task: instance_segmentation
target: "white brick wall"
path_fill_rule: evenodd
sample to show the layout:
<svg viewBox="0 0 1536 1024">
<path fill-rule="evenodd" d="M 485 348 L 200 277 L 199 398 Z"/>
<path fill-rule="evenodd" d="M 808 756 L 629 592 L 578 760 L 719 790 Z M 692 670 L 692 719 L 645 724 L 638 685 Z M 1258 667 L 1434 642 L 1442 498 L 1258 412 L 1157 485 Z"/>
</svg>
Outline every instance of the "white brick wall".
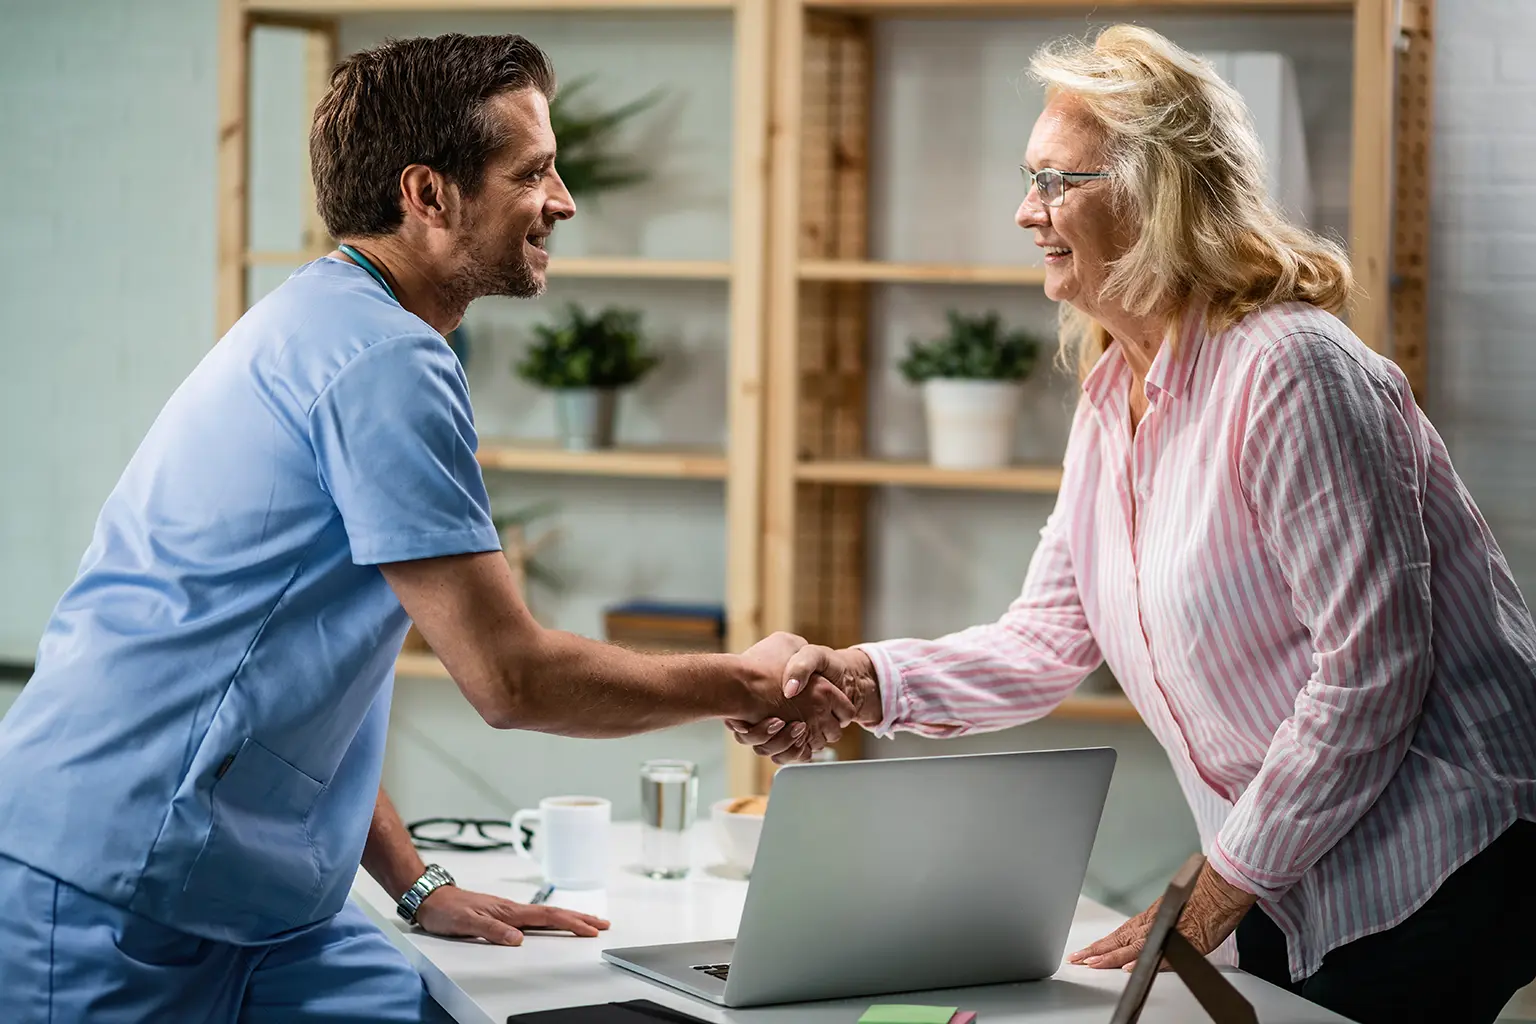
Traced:
<svg viewBox="0 0 1536 1024">
<path fill-rule="evenodd" d="M 1536 403 L 1536 343 L 1531 338 L 1536 319 L 1536 64 L 1530 45 L 1536 37 L 1536 4 L 1491 0 L 1441 0 L 1436 62 L 1429 353 L 1432 367 L 1427 406 L 1448 442 L 1455 461 L 1509 559 L 1528 598 L 1536 598 Z"/>
</svg>

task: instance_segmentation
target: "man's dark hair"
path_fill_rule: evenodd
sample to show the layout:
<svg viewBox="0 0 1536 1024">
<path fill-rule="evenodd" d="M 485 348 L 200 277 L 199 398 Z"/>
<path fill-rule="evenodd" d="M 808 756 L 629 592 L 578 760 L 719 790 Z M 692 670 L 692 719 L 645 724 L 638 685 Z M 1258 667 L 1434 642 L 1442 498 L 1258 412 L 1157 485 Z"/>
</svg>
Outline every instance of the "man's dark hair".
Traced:
<svg viewBox="0 0 1536 1024">
<path fill-rule="evenodd" d="M 333 238 L 366 237 L 392 233 L 403 221 L 398 178 L 405 167 L 419 163 L 439 171 L 472 195 L 480 186 L 488 158 L 507 141 L 484 109 L 487 101 L 500 94 L 532 87 L 549 97 L 555 92 L 555 74 L 547 55 L 521 35 L 446 35 L 390 41 L 347 57 L 334 70 L 329 91 L 318 106 L 310 134 L 310 156 L 318 210 Z"/>
</svg>

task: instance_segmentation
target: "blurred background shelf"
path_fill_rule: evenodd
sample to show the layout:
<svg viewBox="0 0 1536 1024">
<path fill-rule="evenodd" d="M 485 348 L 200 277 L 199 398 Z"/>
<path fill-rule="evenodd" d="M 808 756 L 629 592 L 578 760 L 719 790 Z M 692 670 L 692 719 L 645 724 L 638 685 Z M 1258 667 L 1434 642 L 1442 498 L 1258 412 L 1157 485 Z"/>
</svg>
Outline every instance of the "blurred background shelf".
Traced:
<svg viewBox="0 0 1536 1024">
<path fill-rule="evenodd" d="M 430 652 L 412 651 L 402 651 L 396 661 L 396 677 L 451 680 L 451 676 L 438 658 Z"/>
<path fill-rule="evenodd" d="M 1045 270 L 1044 266 L 929 263 L 901 263 L 869 260 L 831 259 L 827 260 L 800 260 L 798 267 L 799 278 L 804 281 L 1006 285 L 1036 286 L 1045 283 Z"/>
<path fill-rule="evenodd" d="M 491 440 L 481 444 L 477 457 L 482 467 L 491 470 L 619 477 L 703 480 L 725 480 L 728 474 L 728 461 L 724 452 L 705 449 L 683 449 L 628 447 L 588 451 L 571 451 L 550 443 L 501 441 Z"/>
<path fill-rule="evenodd" d="M 963 470 L 940 468 L 925 463 L 875 460 L 837 460 L 800 461 L 796 470 L 797 479 L 804 482 L 1006 491 L 1051 494 L 1059 490 L 1062 474 L 1059 467 L 1018 465 L 995 469 Z"/>
<path fill-rule="evenodd" d="M 564 257 L 552 256 L 549 273 L 556 277 L 624 280 L 730 280 L 731 262 L 720 260 L 675 260 L 634 257 Z M 328 249 L 312 251 L 255 250 L 246 252 L 244 259 L 247 266 L 298 266 L 328 254 Z"/>
</svg>

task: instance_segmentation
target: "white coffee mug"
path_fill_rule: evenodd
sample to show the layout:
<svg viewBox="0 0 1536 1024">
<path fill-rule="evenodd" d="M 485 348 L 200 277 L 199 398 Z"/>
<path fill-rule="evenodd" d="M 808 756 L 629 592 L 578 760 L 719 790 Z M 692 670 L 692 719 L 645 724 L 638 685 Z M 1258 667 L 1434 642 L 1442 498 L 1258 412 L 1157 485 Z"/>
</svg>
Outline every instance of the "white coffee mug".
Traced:
<svg viewBox="0 0 1536 1024">
<path fill-rule="evenodd" d="M 542 799 L 537 809 L 519 810 L 512 818 L 512 847 L 518 855 L 541 863 L 545 879 L 557 888 L 572 889 L 597 889 L 605 887 L 608 870 L 608 847 L 612 804 L 607 799 L 583 796 L 559 796 Z M 540 856 L 536 857 L 522 844 L 522 827 L 529 822 L 539 822 L 537 846 Z"/>
</svg>

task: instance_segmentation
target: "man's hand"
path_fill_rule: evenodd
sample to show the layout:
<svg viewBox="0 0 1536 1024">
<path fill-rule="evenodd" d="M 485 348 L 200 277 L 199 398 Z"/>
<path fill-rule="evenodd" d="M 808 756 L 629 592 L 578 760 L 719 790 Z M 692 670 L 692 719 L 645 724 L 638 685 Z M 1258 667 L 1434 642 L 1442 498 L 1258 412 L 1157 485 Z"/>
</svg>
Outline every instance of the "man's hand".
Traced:
<svg viewBox="0 0 1536 1024">
<path fill-rule="evenodd" d="M 787 655 L 781 674 L 784 695 L 797 703 L 830 690 L 843 696 L 853 709 L 851 720 L 864 725 L 876 725 L 883 716 L 877 679 L 868 654 L 853 648 L 836 651 L 823 646 L 807 645 L 800 639 L 798 647 Z M 780 764 L 806 760 L 824 744 L 816 745 L 814 732 L 809 742 L 781 719 L 767 718 L 756 723 L 727 721 L 740 743 L 754 747 L 755 752 Z M 825 741 L 835 743 L 842 733 L 839 729 L 838 736 Z M 842 727 L 849 721 L 840 721 Z"/>
<path fill-rule="evenodd" d="M 544 905 L 525 905 L 491 895 L 464 890 L 452 885 L 444 885 L 430 892 L 417 910 L 416 921 L 428 933 L 446 937 L 478 939 L 497 945 L 521 946 L 526 929 L 566 931 L 581 937 L 595 937 L 610 927 L 609 922 L 593 916 Z"/>
<path fill-rule="evenodd" d="M 1203 869 L 1177 924 L 1178 930 L 1202 956 L 1214 950 L 1232 933 L 1256 901 L 1256 897 L 1231 885 L 1207 864 Z M 1160 906 L 1160 899 L 1144 912 L 1132 918 L 1108 936 L 1069 956 L 1069 962 L 1099 969 L 1122 968 L 1130 971 L 1144 946 L 1146 938 Z"/>
<path fill-rule="evenodd" d="M 854 719 L 857 710 L 844 691 L 823 679 L 793 695 L 784 692 L 783 680 L 794 657 L 807 646 L 804 639 L 791 633 L 779 632 L 763 639 L 743 653 L 743 659 L 759 668 L 764 682 L 763 697 L 765 712 L 755 724 L 740 720 L 728 720 L 727 724 L 740 736 L 743 731 L 755 728 L 764 734 L 780 738 L 787 749 L 799 750 L 801 760 L 841 739 L 843 729 Z"/>
</svg>

